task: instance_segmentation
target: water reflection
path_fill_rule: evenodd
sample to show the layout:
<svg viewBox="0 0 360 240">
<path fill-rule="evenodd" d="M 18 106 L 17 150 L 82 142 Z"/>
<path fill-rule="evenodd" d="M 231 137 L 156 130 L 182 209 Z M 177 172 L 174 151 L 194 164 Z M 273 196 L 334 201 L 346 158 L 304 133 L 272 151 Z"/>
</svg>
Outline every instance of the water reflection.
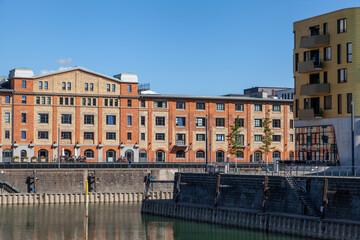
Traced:
<svg viewBox="0 0 360 240">
<path fill-rule="evenodd" d="M 223 239 L 256 239 L 260 240 L 265 239 L 297 239 L 286 236 L 282 236 L 253 231 L 225 227 L 202 223 L 198 223 L 157 217 L 140 214 L 140 204 L 89 204 L 89 210 L 88 229 L 89 239 L 132 239 L 163 240 L 173 240 L 204 239 L 208 240 Z M 0 239 L 85 239 L 85 225 L 86 221 L 84 205 L 41 205 L 37 206 L 4 206 L 0 207 Z"/>
</svg>

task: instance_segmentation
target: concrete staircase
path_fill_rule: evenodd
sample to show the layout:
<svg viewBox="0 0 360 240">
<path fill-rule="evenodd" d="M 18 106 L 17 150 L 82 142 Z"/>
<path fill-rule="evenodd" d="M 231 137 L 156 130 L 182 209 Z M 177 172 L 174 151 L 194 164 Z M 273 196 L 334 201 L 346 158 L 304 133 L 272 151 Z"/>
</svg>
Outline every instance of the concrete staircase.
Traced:
<svg viewBox="0 0 360 240">
<path fill-rule="evenodd" d="M 0 180 L 0 188 L 1 188 L 8 192 L 9 193 L 19 193 L 20 191 L 16 188 L 7 182 Z"/>
<path fill-rule="evenodd" d="M 312 216 L 318 217 L 320 216 L 320 212 L 313 203 L 311 199 L 309 194 L 304 187 L 300 186 L 296 180 L 289 174 L 291 173 L 286 172 L 285 177 L 286 180 L 295 196 L 297 196 L 302 202 L 306 207 L 309 212 Z"/>
</svg>

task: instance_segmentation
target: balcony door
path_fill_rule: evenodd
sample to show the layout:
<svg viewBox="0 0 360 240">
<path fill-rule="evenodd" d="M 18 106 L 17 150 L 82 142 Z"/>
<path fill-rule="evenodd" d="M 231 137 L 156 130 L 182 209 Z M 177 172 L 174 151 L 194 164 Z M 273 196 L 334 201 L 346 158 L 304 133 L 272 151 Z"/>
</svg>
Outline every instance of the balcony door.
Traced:
<svg viewBox="0 0 360 240">
<path fill-rule="evenodd" d="M 320 112 L 320 98 L 318 97 L 316 98 L 308 98 L 304 99 L 304 108 L 307 109 L 314 109 L 314 113 L 316 114 L 320 114 L 321 110 Z"/>
</svg>

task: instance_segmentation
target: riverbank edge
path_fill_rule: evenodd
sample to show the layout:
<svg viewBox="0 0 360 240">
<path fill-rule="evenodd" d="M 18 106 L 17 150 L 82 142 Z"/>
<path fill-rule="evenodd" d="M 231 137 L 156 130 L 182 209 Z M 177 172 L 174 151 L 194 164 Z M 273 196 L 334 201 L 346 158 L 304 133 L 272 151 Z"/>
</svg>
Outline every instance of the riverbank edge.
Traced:
<svg viewBox="0 0 360 240">
<path fill-rule="evenodd" d="M 332 220 L 328 219 L 320 220 L 320 218 L 290 214 L 272 213 L 265 213 L 258 211 L 242 209 L 222 208 L 213 208 L 201 205 L 187 204 L 177 204 L 171 200 L 142 200 L 141 213 L 167 217 L 178 218 L 188 220 L 239 227 L 285 234 L 322 239 L 358 239 L 360 236 L 360 222 L 344 220 Z"/>
<path fill-rule="evenodd" d="M 17 193 L 13 194 L 0 194 L 0 206 L 9 205 L 27 205 L 50 204 L 68 204 L 85 203 L 86 199 L 85 193 L 52 193 L 30 194 Z M 89 193 L 88 199 L 89 203 L 120 203 L 141 202 L 143 198 L 143 192 L 119 192 L 115 193 Z M 150 193 L 149 199 L 171 199 L 173 194 L 172 191 L 155 191 Z"/>
</svg>

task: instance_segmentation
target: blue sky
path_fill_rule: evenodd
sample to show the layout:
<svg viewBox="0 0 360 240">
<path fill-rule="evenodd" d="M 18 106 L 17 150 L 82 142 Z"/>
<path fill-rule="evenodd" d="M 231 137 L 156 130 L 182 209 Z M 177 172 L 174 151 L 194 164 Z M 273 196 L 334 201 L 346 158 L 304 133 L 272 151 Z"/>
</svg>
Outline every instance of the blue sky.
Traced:
<svg viewBox="0 0 360 240">
<path fill-rule="evenodd" d="M 138 73 L 140 83 L 151 83 L 151 89 L 159 93 L 199 95 L 221 95 L 229 93 L 243 93 L 243 89 L 255 86 L 280 86 L 293 87 L 292 66 L 292 54 L 293 44 L 292 23 L 296 21 L 339 9 L 351 7 L 360 7 L 360 1 L 356 0 L 236 0 L 180 0 L 131 0 L 127 1 L 117 0 L 98 1 L 82 0 L 71 1 L 25 0 L 0 0 L 1 19 L 0 24 L 0 76 L 7 76 L 9 70 L 18 67 L 32 68 L 36 74 L 65 67 L 80 66 L 111 76 L 123 72 Z"/>
</svg>

